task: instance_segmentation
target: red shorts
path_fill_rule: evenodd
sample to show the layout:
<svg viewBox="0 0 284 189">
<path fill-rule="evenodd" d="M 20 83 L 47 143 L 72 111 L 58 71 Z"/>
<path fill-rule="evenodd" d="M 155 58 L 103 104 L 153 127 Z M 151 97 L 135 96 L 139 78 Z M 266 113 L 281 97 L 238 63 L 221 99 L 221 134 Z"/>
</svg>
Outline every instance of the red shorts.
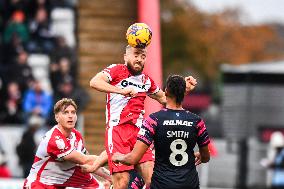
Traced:
<svg viewBox="0 0 284 189">
<path fill-rule="evenodd" d="M 65 187 L 59 187 L 50 185 L 46 185 L 38 181 L 35 181 L 31 183 L 30 186 L 25 186 L 27 184 L 24 184 L 24 185 L 23 189 L 65 189 Z"/>
<path fill-rule="evenodd" d="M 24 189 L 64 189 L 67 187 L 59 186 L 47 185 L 40 182 L 36 180 L 36 181 L 33 182 L 29 185 L 31 186 L 26 186 L 26 180 L 23 188 Z M 97 183 L 93 183 L 95 184 L 91 184 L 86 187 L 79 187 L 82 189 L 98 189 L 99 187 Z"/>
<path fill-rule="evenodd" d="M 110 173 L 121 172 L 130 170 L 134 169 L 134 166 L 129 166 L 121 164 L 116 164 L 111 161 L 111 157 L 113 153 L 118 152 L 123 153 L 121 154 L 126 154 L 132 151 L 132 149 L 133 149 L 137 139 L 137 135 L 139 131 L 139 128 L 133 125 L 129 124 L 123 124 L 125 125 L 120 125 L 112 127 L 107 127 L 106 136 L 106 140 L 105 145 L 108 156 L 108 161 Z M 148 149 L 139 162 L 140 163 L 142 163 L 148 161 L 154 161 L 154 154 L 153 154 L 151 149 L 149 147 Z"/>
</svg>

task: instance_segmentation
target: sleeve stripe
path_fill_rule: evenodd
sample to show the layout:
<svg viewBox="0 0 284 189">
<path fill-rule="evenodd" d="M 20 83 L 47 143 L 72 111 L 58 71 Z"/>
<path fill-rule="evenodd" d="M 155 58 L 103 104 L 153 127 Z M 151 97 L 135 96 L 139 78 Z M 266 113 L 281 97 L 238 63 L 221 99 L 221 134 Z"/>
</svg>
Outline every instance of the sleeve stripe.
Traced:
<svg viewBox="0 0 284 189">
<path fill-rule="evenodd" d="M 87 154 L 87 152 L 86 148 L 83 148 L 82 151 L 83 154 Z"/>
<path fill-rule="evenodd" d="M 203 127 L 198 131 L 198 136 L 202 135 L 202 134 L 206 129 L 207 128 Z"/>
<path fill-rule="evenodd" d="M 140 136 L 136 139 L 142 142 L 148 146 L 152 145 L 150 144 L 152 143 L 148 140 L 147 139 L 147 138 L 143 136 Z"/>
<path fill-rule="evenodd" d="M 204 127 L 205 125 L 204 121 L 202 120 L 197 124 L 197 128 L 200 129 L 200 127 Z"/>
<path fill-rule="evenodd" d="M 70 154 L 74 149 L 75 148 L 71 148 L 71 149 L 67 151 L 64 153 L 57 155 L 58 158 L 61 158 Z"/>
<path fill-rule="evenodd" d="M 151 93 L 147 93 L 152 95 L 157 93 L 158 91 L 159 93 L 160 88 L 158 87 L 157 86 L 156 90 Z"/>
<path fill-rule="evenodd" d="M 199 145 L 200 147 L 203 146 L 208 145 L 210 143 L 210 139 L 209 138 L 201 144 Z"/>
<path fill-rule="evenodd" d="M 157 121 L 155 121 L 149 117 L 148 118 L 147 117 L 143 123 L 143 126 L 147 128 L 152 134 L 154 134 L 154 130 L 153 126 L 158 124 L 155 122 Z"/>
</svg>

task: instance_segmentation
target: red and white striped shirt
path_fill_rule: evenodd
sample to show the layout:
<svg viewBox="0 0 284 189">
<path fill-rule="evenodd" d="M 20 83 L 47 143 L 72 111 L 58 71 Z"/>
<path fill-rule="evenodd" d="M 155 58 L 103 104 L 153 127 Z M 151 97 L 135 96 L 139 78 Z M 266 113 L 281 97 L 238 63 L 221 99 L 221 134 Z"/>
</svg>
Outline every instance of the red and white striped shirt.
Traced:
<svg viewBox="0 0 284 189">
<path fill-rule="evenodd" d="M 90 185 L 94 186 L 95 183 L 99 188 L 99 184 L 92 174 L 88 173 L 83 173 L 79 167 L 74 163 L 69 161 L 64 161 L 63 157 L 69 154 L 74 150 L 85 154 L 86 150 L 83 144 L 83 140 L 81 134 L 75 129 L 73 129 L 69 137 L 67 138 L 62 134 L 57 125 L 53 127 L 53 128 L 46 133 L 43 139 L 40 143 L 35 156 L 34 162 L 31 169 L 30 173 L 25 182 L 25 187 L 29 187 L 33 181 L 38 181 L 44 184 L 49 185 L 71 187 L 82 187 Z"/>
<path fill-rule="evenodd" d="M 117 126 L 127 123 L 135 125 L 138 127 L 141 127 L 144 113 L 145 113 L 144 107 L 144 103 L 146 95 L 153 94 L 159 91 L 159 89 L 151 78 L 147 75 L 143 73 L 139 75 L 132 75 L 128 70 L 127 66 L 123 64 L 113 64 L 108 67 L 103 70 L 103 71 L 107 76 L 109 80 L 111 85 L 121 88 L 125 88 L 130 87 L 134 88 L 134 90 L 138 92 L 137 96 L 133 97 L 127 97 L 123 95 L 114 93 L 107 93 L 107 97 L 106 118 L 107 122 L 110 127 Z"/>
</svg>

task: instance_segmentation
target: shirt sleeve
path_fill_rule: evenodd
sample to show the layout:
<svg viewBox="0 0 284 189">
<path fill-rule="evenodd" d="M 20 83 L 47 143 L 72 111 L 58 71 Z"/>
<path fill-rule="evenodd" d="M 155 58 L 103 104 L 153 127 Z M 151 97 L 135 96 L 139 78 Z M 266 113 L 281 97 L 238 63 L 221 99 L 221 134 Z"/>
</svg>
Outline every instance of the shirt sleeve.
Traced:
<svg viewBox="0 0 284 189">
<path fill-rule="evenodd" d="M 119 72 L 118 71 L 119 67 L 118 64 L 113 64 L 109 66 L 102 71 L 102 72 L 106 74 L 109 80 L 109 81 L 113 81 Z"/>
<path fill-rule="evenodd" d="M 139 140 L 146 144 L 146 145 L 150 146 L 152 144 L 155 133 L 156 128 L 157 124 L 157 122 L 156 118 L 152 115 L 148 116 L 150 117 L 145 118 L 138 134 L 137 140 Z"/>
<path fill-rule="evenodd" d="M 210 142 L 209 136 L 204 122 L 201 118 L 197 124 L 197 131 L 198 129 L 197 136 L 197 143 L 199 147 L 205 146 L 209 144 Z"/>
<path fill-rule="evenodd" d="M 152 78 L 150 76 L 149 78 L 151 85 L 148 91 L 147 92 L 148 95 L 157 93 L 160 89 L 156 84 Z"/>
<path fill-rule="evenodd" d="M 59 136 L 52 136 L 48 143 L 47 151 L 50 156 L 58 160 L 62 160 L 63 157 L 71 153 L 71 152 L 75 149 L 71 147 L 70 143 L 67 142 L 66 137 L 65 139 Z"/>
<path fill-rule="evenodd" d="M 89 154 L 89 153 L 85 147 L 82 135 L 81 134 L 78 130 L 74 129 L 74 133 L 75 132 L 78 139 L 76 140 L 80 141 L 78 143 L 78 147 L 79 149 L 78 150 L 82 153 L 86 155 Z"/>
</svg>

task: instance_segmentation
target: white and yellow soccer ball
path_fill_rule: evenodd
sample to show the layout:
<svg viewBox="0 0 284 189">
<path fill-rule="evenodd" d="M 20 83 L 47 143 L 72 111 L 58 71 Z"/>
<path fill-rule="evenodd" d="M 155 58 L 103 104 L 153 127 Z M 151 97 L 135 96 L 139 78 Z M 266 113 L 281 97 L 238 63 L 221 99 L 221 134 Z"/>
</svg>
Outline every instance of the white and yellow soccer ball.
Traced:
<svg viewBox="0 0 284 189">
<path fill-rule="evenodd" d="M 152 32 L 149 26 L 144 23 L 134 23 L 127 29 L 126 36 L 127 41 L 130 46 L 137 48 L 144 48 L 148 46 L 151 42 L 152 36 Z"/>
</svg>

